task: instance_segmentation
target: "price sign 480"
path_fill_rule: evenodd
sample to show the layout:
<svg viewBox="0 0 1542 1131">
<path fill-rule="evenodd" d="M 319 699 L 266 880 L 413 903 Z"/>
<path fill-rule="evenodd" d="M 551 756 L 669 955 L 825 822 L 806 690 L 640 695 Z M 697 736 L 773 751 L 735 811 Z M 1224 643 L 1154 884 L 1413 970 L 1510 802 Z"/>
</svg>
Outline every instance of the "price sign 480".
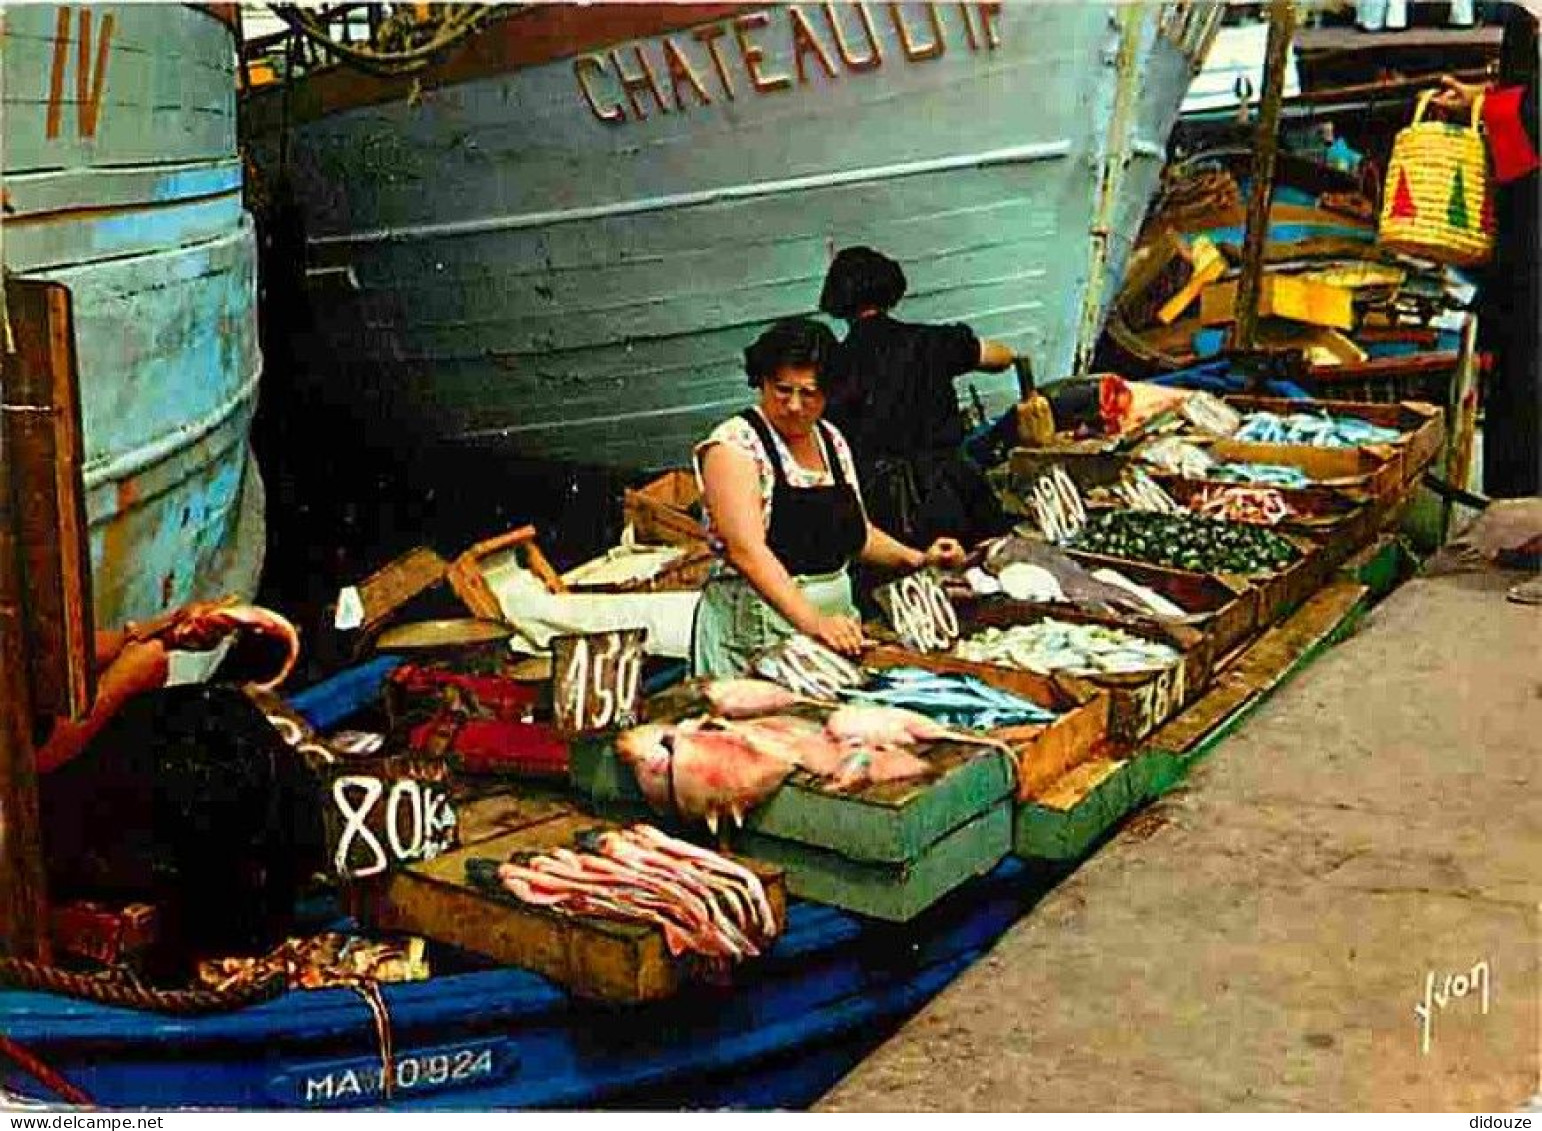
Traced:
<svg viewBox="0 0 1542 1131">
<path fill-rule="evenodd" d="M 646 629 L 638 628 L 556 638 L 552 641 L 554 710 L 558 729 L 567 734 L 581 734 L 632 725 L 637 720 Z"/>
<path fill-rule="evenodd" d="M 935 572 L 921 570 L 879 589 L 875 595 L 879 603 L 888 615 L 891 626 L 906 646 L 921 652 L 942 651 L 950 649 L 960 636 L 960 628 L 956 613 Z"/>
</svg>

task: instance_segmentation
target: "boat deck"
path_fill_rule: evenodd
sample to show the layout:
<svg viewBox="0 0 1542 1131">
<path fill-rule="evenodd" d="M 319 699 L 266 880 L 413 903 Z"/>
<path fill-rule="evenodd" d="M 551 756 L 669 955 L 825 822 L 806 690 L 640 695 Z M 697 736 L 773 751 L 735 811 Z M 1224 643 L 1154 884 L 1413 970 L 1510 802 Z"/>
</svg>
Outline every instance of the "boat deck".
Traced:
<svg viewBox="0 0 1542 1131">
<path fill-rule="evenodd" d="M 1536 736 L 1542 726 L 1537 609 L 1506 603 L 1503 590 L 1516 576 L 1470 574 L 1413 581 L 1375 609 L 1359 633 L 1290 683 L 1175 792 L 1141 815 L 973 967 L 822 1100 L 825 1110 L 1513 1110 L 1539 1089 L 1542 825 Z M 1433 973 L 1427 1054 L 1419 1014 Z M 1488 1013 L 1482 1012 L 1478 978 L 1488 982 Z"/>
</svg>

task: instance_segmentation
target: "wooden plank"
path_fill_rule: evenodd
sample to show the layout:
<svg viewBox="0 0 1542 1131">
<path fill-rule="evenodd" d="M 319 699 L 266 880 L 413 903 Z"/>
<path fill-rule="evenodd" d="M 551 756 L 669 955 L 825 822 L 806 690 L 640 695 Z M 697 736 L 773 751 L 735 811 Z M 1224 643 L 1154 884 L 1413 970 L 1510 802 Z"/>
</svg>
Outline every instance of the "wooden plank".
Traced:
<svg viewBox="0 0 1542 1131">
<path fill-rule="evenodd" d="M 484 890 L 467 879 L 466 864 L 475 859 L 502 860 L 517 852 L 539 852 L 572 845 L 578 833 L 610 824 L 568 807 L 566 812 L 456 850 L 398 873 L 360 909 L 365 920 L 376 929 L 417 934 L 542 974 L 582 997 L 619 1002 L 640 1002 L 666 998 L 677 992 L 688 977 L 688 961 L 671 956 L 656 925 L 571 915 Z M 780 870 L 755 861 L 741 861 L 761 878 L 778 923 L 786 924 L 786 889 Z"/>
<path fill-rule="evenodd" d="M 371 634 L 397 610 L 429 588 L 445 579 L 450 564 L 429 547 L 420 546 L 408 551 L 372 574 L 356 587 L 363 610 L 364 620 L 361 627 L 366 634 Z"/>
<path fill-rule="evenodd" d="M 1063 812 L 1070 810 L 1105 780 L 1127 764 L 1124 760 L 1101 758 L 1077 766 L 1030 799 L 1036 804 Z"/>
<path fill-rule="evenodd" d="M 1350 289 L 1284 274 L 1271 274 L 1264 277 L 1259 298 L 1258 316 L 1287 319 L 1294 322 L 1340 330 L 1351 330 L 1354 326 L 1352 303 L 1353 293 Z M 1200 322 L 1208 326 L 1235 321 L 1239 287 L 1234 280 L 1207 285 L 1201 296 Z"/>
<path fill-rule="evenodd" d="M 1208 693 L 1145 741 L 1143 748 L 1189 756 L 1231 730 L 1250 708 L 1282 683 L 1309 658 L 1337 636 L 1363 602 L 1367 587 L 1350 582 L 1333 582 L 1309 599 L 1293 617 L 1266 632 L 1217 678 Z"/>
<path fill-rule="evenodd" d="M 69 289 L 57 283 L 7 279 L 5 300 L 16 350 L 6 358 L 0 390 L 22 571 L 21 578 L 34 711 L 78 719 L 88 712 L 94 696 L 94 647 L 89 539 L 84 500 L 79 392 Z"/>
</svg>

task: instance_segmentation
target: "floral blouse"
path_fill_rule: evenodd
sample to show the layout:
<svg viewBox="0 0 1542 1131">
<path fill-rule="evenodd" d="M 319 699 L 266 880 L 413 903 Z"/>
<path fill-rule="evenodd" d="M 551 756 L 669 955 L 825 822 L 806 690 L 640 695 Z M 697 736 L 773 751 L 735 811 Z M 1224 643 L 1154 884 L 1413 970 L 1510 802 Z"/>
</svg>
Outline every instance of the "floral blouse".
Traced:
<svg viewBox="0 0 1542 1131">
<path fill-rule="evenodd" d="M 761 495 L 765 528 L 769 529 L 775 482 L 775 472 L 769 457 L 753 427 L 737 415 L 719 424 L 694 450 L 693 462 L 698 488 L 705 497 L 702 466 L 706 450 L 715 444 L 727 444 L 749 455 L 756 467 Z M 794 488 L 813 488 L 833 485 L 833 476 L 827 471 L 811 471 L 798 464 L 780 435 L 772 427 L 770 431 L 790 486 Z M 838 429 L 828 424 L 826 435 L 846 481 L 851 484 L 861 499 L 860 485 L 849 445 Z M 721 551 L 722 543 L 709 510 L 703 505 L 704 519 L 710 543 L 715 550 Z"/>
</svg>

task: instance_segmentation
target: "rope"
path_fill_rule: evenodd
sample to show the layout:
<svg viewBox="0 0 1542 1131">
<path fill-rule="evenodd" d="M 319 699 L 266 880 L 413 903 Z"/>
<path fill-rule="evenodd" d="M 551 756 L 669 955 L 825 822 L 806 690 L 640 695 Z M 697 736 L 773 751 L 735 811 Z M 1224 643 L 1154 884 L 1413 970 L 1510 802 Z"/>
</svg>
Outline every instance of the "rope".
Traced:
<svg viewBox="0 0 1542 1131">
<path fill-rule="evenodd" d="M 438 55 L 473 34 L 499 6 L 474 4 L 450 6 L 429 41 L 400 50 L 383 50 L 373 46 L 366 47 L 337 42 L 329 35 L 326 22 L 313 11 L 295 4 L 268 4 L 269 8 L 292 29 L 343 62 L 371 74 L 382 76 L 404 75 L 425 67 Z M 405 35 L 432 25 L 426 24 L 393 27 Z"/>
<path fill-rule="evenodd" d="M 0 1033 L 0 1052 L 23 1070 L 65 1101 L 76 1106 L 89 1107 L 95 1106 L 89 1096 L 23 1046 Z"/>
<path fill-rule="evenodd" d="M 185 1016 L 193 1016 L 228 1012 L 273 999 L 285 992 L 285 979 L 282 974 L 232 990 L 157 990 L 126 982 L 108 980 L 26 960 L 0 958 L 0 985 L 16 989 L 56 993 L 110 1006 Z"/>
</svg>

